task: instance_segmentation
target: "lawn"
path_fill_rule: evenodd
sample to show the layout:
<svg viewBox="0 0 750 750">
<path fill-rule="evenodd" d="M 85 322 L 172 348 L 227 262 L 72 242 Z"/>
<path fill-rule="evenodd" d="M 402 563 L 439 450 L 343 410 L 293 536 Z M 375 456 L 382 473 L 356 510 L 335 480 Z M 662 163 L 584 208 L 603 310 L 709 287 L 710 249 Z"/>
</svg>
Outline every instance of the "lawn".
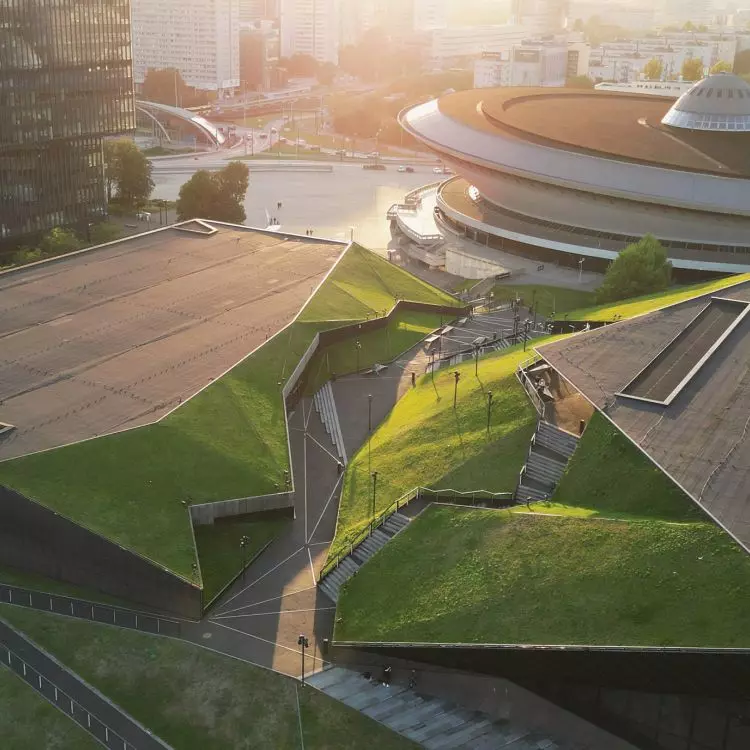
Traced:
<svg viewBox="0 0 750 750">
<path fill-rule="evenodd" d="M 242 570 L 243 564 L 246 566 L 288 526 L 290 519 L 282 517 L 277 514 L 257 514 L 251 517 L 244 517 L 220 519 L 213 524 L 195 526 L 195 537 L 202 574 L 204 606 L 208 606 Z M 239 544 L 244 535 L 250 540 L 243 549 Z"/>
<path fill-rule="evenodd" d="M 383 510 L 404 494 L 418 486 L 467 490 L 514 491 L 536 422 L 536 415 L 515 376 L 516 365 L 529 355 L 518 348 L 479 359 L 479 378 L 475 377 L 475 363 L 470 362 L 423 377 L 397 404 L 372 436 L 371 447 L 371 469 L 378 472 L 376 511 Z M 366 444 L 356 454 L 347 467 L 340 505 L 336 536 L 328 556 L 332 557 L 366 526 L 371 516 L 372 486 L 369 470 L 368 449 Z M 491 433 L 487 433 L 487 391 L 493 392 Z M 453 408 L 454 370 L 461 374 L 458 390 L 457 409 Z"/>
<path fill-rule="evenodd" d="M 391 308 L 398 298 L 442 304 L 458 304 L 452 297 L 359 246 L 352 246 L 304 309 L 299 318 L 197 396 L 156 424 L 1 463 L 0 482 L 196 583 L 200 583 L 191 569 L 196 557 L 188 513 L 182 503 L 200 503 L 270 493 L 283 486 L 284 471 L 288 469 L 288 449 L 279 382 L 290 375 L 317 331 L 342 324 L 337 321 L 362 319 Z M 203 565 L 203 576 L 212 576 L 209 565 Z M 328 297 L 335 295 L 335 308 Z"/>
<path fill-rule="evenodd" d="M 741 274 L 714 279 L 710 281 L 691 285 L 672 287 L 667 291 L 593 307 L 578 308 L 568 311 L 567 316 L 570 320 L 590 320 L 594 321 L 603 320 L 610 321 L 616 318 L 628 318 L 667 306 L 690 298 L 721 289 L 741 282 L 750 280 L 750 274 Z"/>
<path fill-rule="evenodd" d="M 364 370 L 378 363 L 387 363 L 414 346 L 430 333 L 440 327 L 442 321 L 448 317 L 437 314 L 405 310 L 395 314 L 385 328 L 363 333 L 353 340 L 349 339 L 326 347 L 318 353 L 312 363 L 312 374 L 306 388 L 307 393 L 314 394 L 332 375 Z"/>
<path fill-rule="evenodd" d="M 557 317 L 572 310 L 592 304 L 594 300 L 594 292 L 543 285 L 524 285 L 496 284 L 492 290 L 495 301 L 510 301 L 520 297 L 523 301 L 523 305 L 531 308 L 532 304 L 536 303 L 536 310 L 539 315 L 546 318 Z"/>
<path fill-rule="evenodd" d="M 250 750 L 254 748 L 273 748 L 277 750 L 296 750 L 301 747 L 295 681 L 272 672 L 223 656 L 188 643 L 0 604 L 0 615 L 6 619 L 115 702 L 176 750 Z M 348 750 L 375 745 L 384 750 L 405 750 L 416 746 L 384 727 L 311 688 L 299 689 L 304 745 L 308 750 Z M 28 744 L 23 747 L 49 747 L 42 744 Z"/>
<path fill-rule="evenodd" d="M 750 622 L 750 600 L 744 593 L 750 583 L 750 559 L 722 530 L 710 523 L 677 524 L 673 523 L 570 518 L 433 505 L 358 573 L 355 584 L 348 583 L 339 602 L 335 640 L 465 642 L 661 646 L 748 647 Z"/>
<path fill-rule="evenodd" d="M 30 686 L 4 666 L 0 666 L 0 730 L 1 744 L 4 750 L 52 749 L 57 750 L 95 750 L 102 746 L 74 722 L 36 693 Z"/>
</svg>

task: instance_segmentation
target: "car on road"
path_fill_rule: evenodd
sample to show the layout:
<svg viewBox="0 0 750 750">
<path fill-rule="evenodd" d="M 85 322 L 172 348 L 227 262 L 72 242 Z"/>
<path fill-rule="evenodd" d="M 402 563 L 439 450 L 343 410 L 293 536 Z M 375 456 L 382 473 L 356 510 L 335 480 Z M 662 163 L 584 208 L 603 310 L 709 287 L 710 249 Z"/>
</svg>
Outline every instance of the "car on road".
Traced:
<svg viewBox="0 0 750 750">
<path fill-rule="evenodd" d="M 386 165 L 381 163 L 368 163 L 363 165 L 363 169 L 368 170 L 374 170 L 381 171 L 386 170 Z"/>
<path fill-rule="evenodd" d="M 377 151 L 372 151 L 374 152 L 371 152 L 367 155 L 371 158 L 378 158 L 380 157 L 380 153 Z"/>
<path fill-rule="evenodd" d="M 406 165 L 403 165 L 399 166 L 397 171 L 401 173 L 414 173 L 414 168 L 410 166 Z"/>
</svg>

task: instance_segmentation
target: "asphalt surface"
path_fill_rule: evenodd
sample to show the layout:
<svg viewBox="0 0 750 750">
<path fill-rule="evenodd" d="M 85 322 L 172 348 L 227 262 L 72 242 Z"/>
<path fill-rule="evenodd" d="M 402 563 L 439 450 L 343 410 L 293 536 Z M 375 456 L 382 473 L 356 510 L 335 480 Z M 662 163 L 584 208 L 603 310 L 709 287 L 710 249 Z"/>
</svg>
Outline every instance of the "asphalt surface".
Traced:
<svg viewBox="0 0 750 750">
<path fill-rule="evenodd" d="M 88 686 L 79 678 L 18 633 L 0 617 L 0 659 L 49 701 L 57 706 L 98 739 L 107 747 L 123 749 L 123 739 L 132 748 L 139 750 L 163 750 L 168 746 L 139 724 L 121 709 Z M 28 669 L 25 679 L 19 658 L 38 674 L 33 674 Z M 78 704 L 71 709 L 70 698 Z M 86 713 L 92 716 L 90 727 Z M 38 675 L 42 677 L 41 690 Z M 68 699 L 58 692 L 64 692 Z M 113 731 L 118 737 L 112 736 Z M 55 686 L 58 690 L 56 697 Z"/>
</svg>

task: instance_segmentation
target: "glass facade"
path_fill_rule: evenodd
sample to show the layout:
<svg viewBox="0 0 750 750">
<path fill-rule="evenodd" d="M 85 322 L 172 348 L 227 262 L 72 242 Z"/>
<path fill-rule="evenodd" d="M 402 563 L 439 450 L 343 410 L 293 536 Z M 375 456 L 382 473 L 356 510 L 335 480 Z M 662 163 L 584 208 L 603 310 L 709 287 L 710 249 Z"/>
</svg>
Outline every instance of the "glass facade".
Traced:
<svg viewBox="0 0 750 750">
<path fill-rule="evenodd" d="M 55 226 L 84 223 L 106 212 L 102 149 L 103 137 L 127 132 L 135 128 L 129 0 L 0 0 L 0 240 L 41 232 Z"/>
</svg>

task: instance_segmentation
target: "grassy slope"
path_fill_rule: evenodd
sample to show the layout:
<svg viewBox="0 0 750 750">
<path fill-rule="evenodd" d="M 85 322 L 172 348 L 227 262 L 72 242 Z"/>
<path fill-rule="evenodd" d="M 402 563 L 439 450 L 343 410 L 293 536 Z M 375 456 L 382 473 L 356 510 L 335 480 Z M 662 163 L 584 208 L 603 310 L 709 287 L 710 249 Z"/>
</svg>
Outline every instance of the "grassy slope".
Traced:
<svg viewBox="0 0 750 750">
<path fill-rule="evenodd" d="M 101 746 L 83 730 L 40 696 L 20 678 L 4 666 L 0 666 L 0 744 L 4 750 L 26 750 L 33 748 L 48 750 L 95 750 Z"/>
<path fill-rule="evenodd" d="M 274 492 L 283 481 L 283 471 L 289 467 L 282 401 L 278 382 L 290 374 L 318 330 L 331 327 L 330 317 L 362 319 L 363 311 L 390 308 L 397 298 L 456 305 L 455 299 L 356 245 L 345 256 L 295 322 L 226 374 L 160 423 L 0 464 L 0 482 L 13 488 L 191 580 L 195 553 L 188 514 L 180 502 L 198 503 Z M 327 298 L 333 289 L 347 291 L 332 308 Z"/>
<path fill-rule="evenodd" d="M 650 311 L 741 282 L 750 280 L 750 274 L 740 274 L 691 285 L 674 287 L 667 291 L 594 307 L 580 308 L 568 312 L 567 317 L 571 320 L 613 320 L 616 315 L 622 318 L 626 318 L 645 313 Z"/>
<path fill-rule="evenodd" d="M 519 350 L 480 359 L 480 380 L 475 377 L 473 361 L 455 367 L 461 374 L 458 391 L 458 409 L 453 409 L 454 378 L 451 370 L 438 371 L 433 379 L 426 375 L 397 404 L 372 437 L 371 456 L 372 469 L 379 472 L 376 499 L 376 510 L 383 510 L 403 494 L 419 485 L 463 490 L 486 489 L 497 492 L 513 490 L 529 444 L 536 417 L 514 375 L 516 365 L 528 355 Z M 368 471 L 368 448 L 365 444 L 347 466 L 335 540 L 330 551 L 331 557 L 366 525 L 370 516 L 372 486 Z M 486 390 L 493 391 L 493 410 L 491 440 L 486 434 Z"/>
<path fill-rule="evenodd" d="M 195 537 L 201 567 L 204 589 L 204 602 L 207 606 L 221 591 L 225 585 L 241 572 L 243 563 L 247 564 L 284 530 L 291 520 L 283 517 L 264 517 L 244 517 L 224 519 L 210 525 L 200 525 L 195 527 Z M 243 536 L 248 536 L 249 542 L 243 552 L 240 542 Z"/>
<path fill-rule="evenodd" d="M 750 625 L 750 602 L 739 593 L 750 585 L 750 558 L 721 530 L 714 525 L 667 477 L 657 470 L 604 417 L 594 415 L 551 503 L 531 505 L 533 513 L 485 511 L 463 513 L 453 508 L 432 508 L 360 573 L 339 602 L 337 639 L 661 645 L 747 646 L 746 628 Z M 429 572 L 414 576 L 415 569 Z M 425 586 L 425 575 L 433 576 Z"/>
<path fill-rule="evenodd" d="M 354 586 L 348 585 L 339 603 L 335 639 L 405 641 L 708 646 L 747 646 L 750 623 L 750 600 L 743 594 L 750 582 L 750 558 L 718 528 L 708 523 L 678 524 L 582 519 L 433 506 L 359 573 Z"/>
<path fill-rule="evenodd" d="M 522 298 L 525 306 L 531 307 L 533 302 L 536 302 L 537 313 L 544 317 L 550 317 L 554 312 L 556 319 L 572 310 L 592 304 L 594 300 L 594 293 L 586 291 L 543 285 L 520 285 L 498 284 L 493 289 L 495 302 L 512 300 L 518 297 Z"/>
<path fill-rule="evenodd" d="M 300 745 L 294 681 L 279 675 L 183 642 L 0 604 L 0 614 L 127 711 L 177 750 L 241 750 L 265 747 L 281 750 L 296 750 Z M 327 697 L 309 690 L 310 695 L 301 695 L 305 747 L 314 750 L 337 748 L 348 750 L 371 745 L 390 750 L 404 750 L 415 746 L 363 716 Z"/>
</svg>

